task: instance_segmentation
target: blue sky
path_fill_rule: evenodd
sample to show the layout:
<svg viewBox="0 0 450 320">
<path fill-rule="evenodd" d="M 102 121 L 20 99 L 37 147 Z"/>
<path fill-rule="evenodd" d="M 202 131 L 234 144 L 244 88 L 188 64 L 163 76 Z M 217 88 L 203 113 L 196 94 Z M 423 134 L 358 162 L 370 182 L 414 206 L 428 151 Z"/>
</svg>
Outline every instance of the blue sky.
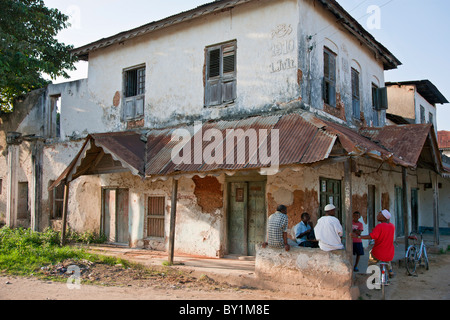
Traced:
<svg viewBox="0 0 450 320">
<path fill-rule="evenodd" d="M 447 21 L 450 13 L 450 0 L 337 0 L 348 12 L 403 63 L 398 69 L 386 72 L 385 81 L 399 81 L 427 79 L 434 83 L 447 99 L 450 100 L 450 83 L 446 76 L 450 71 L 450 59 L 446 58 L 450 50 L 450 25 Z M 72 27 L 59 33 L 59 39 L 67 44 L 72 44 L 77 47 L 126 30 L 182 12 L 212 1 L 204 0 L 171 0 L 165 1 L 142 0 L 43 0 L 48 7 L 57 8 L 72 17 Z M 438 130 L 450 130 L 450 104 L 438 105 Z M 71 73 L 74 79 L 87 77 L 87 63 L 79 63 L 77 72 Z M 377 6 L 379 15 L 369 10 L 370 6 Z"/>
</svg>

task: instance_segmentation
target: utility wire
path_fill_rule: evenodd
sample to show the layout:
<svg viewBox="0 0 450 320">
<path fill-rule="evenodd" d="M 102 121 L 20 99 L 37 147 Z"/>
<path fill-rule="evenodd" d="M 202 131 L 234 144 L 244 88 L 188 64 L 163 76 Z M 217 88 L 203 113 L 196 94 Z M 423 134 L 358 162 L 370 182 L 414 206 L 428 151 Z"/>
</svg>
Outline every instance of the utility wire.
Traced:
<svg viewBox="0 0 450 320">
<path fill-rule="evenodd" d="M 320 30 L 310 37 L 311 39 L 324 31 L 333 25 L 334 24 L 328 24 L 327 26 Z M 355 20 L 359 22 L 363 19 L 373 13 L 369 12 Z M 348 11 L 349 13 L 355 10 L 363 4 L 369 0 L 365 0 L 353 8 L 352 10 Z M 386 6 L 395 1 L 396 0 L 390 0 L 378 7 L 380 8 L 380 9 Z M 338 30 L 330 35 L 330 37 L 334 35 L 340 31 Z M 322 41 L 316 44 L 317 45 L 323 42 L 325 40 L 322 40 Z M 340 20 L 336 20 L 337 23 Z"/>
</svg>

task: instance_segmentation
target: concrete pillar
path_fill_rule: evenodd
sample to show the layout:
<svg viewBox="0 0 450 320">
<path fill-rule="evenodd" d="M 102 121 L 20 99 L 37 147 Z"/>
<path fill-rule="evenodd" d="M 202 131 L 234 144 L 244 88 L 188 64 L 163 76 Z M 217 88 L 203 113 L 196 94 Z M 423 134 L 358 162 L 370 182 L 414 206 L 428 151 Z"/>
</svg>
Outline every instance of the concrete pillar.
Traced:
<svg viewBox="0 0 450 320">
<path fill-rule="evenodd" d="M 6 225 L 10 227 L 14 227 L 17 215 L 17 211 L 18 201 L 17 197 L 18 193 L 18 182 L 17 171 L 19 164 L 19 151 L 20 145 L 8 145 L 7 161 L 8 165 L 8 169 L 7 190 L 8 194 L 7 198 L 6 219 Z"/>
<path fill-rule="evenodd" d="M 343 225 L 345 245 L 346 250 L 348 255 L 352 256 L 353 252 L 353 241 L 349 234 L 352 230 L 353 208 L 352 207 L 352 176 L 351 167 L 353 159 L 349 158 L 344 163 L 344 214 Z"/>
</svg>

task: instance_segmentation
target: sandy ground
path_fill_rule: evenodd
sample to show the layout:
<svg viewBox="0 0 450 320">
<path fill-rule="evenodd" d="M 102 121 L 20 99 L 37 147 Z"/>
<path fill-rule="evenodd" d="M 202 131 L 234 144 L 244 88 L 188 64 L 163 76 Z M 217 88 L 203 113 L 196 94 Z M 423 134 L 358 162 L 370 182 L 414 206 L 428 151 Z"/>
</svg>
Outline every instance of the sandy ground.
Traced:
<svg viewBox="0 0 450 320">
<path fill-rule="evenodd" d="M 386 300 L 450 300 L 450 253 L 446 254 L 430 254 L 430 268 L 428 271 L 422 266 L 417 269 L 417 275 L 413 276 L 407 275 L 405 267 L 394 268 L 395 276 L 386 290 Z M 379 300 L 381 295 L 379 290 L 368 290 L 366 286 L 360 285 L 361 300 Z M 367 279 L 367 275 L 357 275 L 359 283 L 363 283 Z"/>
<path fill-rule="evenodd" d="M 28 278 L 0 276 L 0 300 L 6 300 L 281 300 L 298 299 L 298 297 L 270 291 L 230 286 L 216 283 L 211 279 L 179 278 L 175 281 L 162 280 L 157 277 L 151 280 L 140 278 L 135 275 L 124 275 L 119 267 L 115 278 L 129 279 L 133 277 L 135 281 L 110 284 L 106 285 L 93 285 L 81 284 L 80 289 L 69 289 L 66 283 L 61 283 Z M 392 300 L 450 300 L 450 254 L 430 256 L 430 271 L 420 268 L 416 277 L 407 276 L 404 268 L 397 268 L 395 276 L 387 290 L 387 299 Z M 361 300 L 378 300 L 380 296 L 379 291 L 366 289 L 361 285 Z M 359 282 L 364 284 L 368 275 L 358 274 L 357 278 Z"/>
<path fill-rule="evenodd" d="M 81 289 L 68 289 L 67 284 L 26 278 L 10 277 L 0 277 L 0 299 L 3 300 L 103 300 L 271 300 L 280 299 L 279 295 L 273 292 L 261 290 L 242 289 L 220 289 L 216 290 L 200 289 L 190 289 L 162 288 L 148 287 L 144 288 L 134 287 L 109 287 L 93 285 L 81 285 Z"/>
</svg>

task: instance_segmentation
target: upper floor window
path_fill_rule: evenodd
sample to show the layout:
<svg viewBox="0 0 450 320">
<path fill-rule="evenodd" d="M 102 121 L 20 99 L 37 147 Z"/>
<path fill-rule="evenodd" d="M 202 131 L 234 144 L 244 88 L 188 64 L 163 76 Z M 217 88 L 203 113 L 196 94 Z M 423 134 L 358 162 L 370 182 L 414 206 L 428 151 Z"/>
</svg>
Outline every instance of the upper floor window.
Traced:
<svg viewBox="0 0 450 320">
<path fill-rule="evenodd" d="M 323 91 L 323 98 L 325 103 L 331 106 L 336 107 L 336 55 L 328 49 L 324 47 L 324 68 Z"/>
<path fill-rule="evenodd" d="M 429 115 L 429 122 L 427 122 L 434 125 L 434 118 L 433 113 L 430 112 Z"/>
<path fill-rule="evenodd" d="M 135 120 L 143 117 L 144 113 L 145 93 L 145 74 L 146 70 L 145 66 L 140 66 L 132 68 L 125 69 L 123 73 L 124 90 L 123 115 L 123 119 L 127 121 L 130 120 Z"/>
<path fill-rule="evenodd" d="M 373 119 L 373 126 L 378 127 L 380 126 L 380 109 L 379 111 L 377 107 L 378 103 L 378 96 L 377 91 L 378 87 L 376 84 L 372 83 L 372 99 Z"/>
<path fill-rule="evenodd" d="M 352 68 L 351 71 L 352 94 L 352 101 L 353 117 L 357 119 L 360 119 L 360 76 L 359 72 Z"/>
<path fill-rule="evenodd" d="M 376 126 L 380 126 L 382 125 L 381 118 L 381 110 L 387 110 L 388 108 L 387 87 L 379 88 L 376 84 L 372 83 L 372 98 L 373 118 L 373 125 Z"/>
<path fill-rule="evenodd" d="M 61 138 L 61 93 L 56 95 L 50 95 L 50 107 L 46 117 L 46 128 L 47 132 L 46 136 L 50 138 Z"/>
<path fill-rule="evenodd" d="M 426 123 L 425 116 L 425 109 L 421 104 L 420 106 L 420 122 L 421 124 L 425 124 Z"/>
<path fill-rule="evenodd" d="M 236 98 L 236 40 L 227 43 L 206 48 L 206 76 L 205 99 L 205 106 L 214 106 L 233 102 Z"/>
</svg>

